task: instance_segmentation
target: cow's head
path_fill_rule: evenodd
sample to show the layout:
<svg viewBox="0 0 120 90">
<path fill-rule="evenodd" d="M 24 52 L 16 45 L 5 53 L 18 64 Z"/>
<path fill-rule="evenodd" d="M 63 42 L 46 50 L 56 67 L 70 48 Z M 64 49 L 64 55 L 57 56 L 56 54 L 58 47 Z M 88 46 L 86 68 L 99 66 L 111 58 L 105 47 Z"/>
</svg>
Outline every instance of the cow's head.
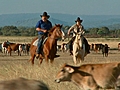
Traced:
<svg viewBox="0 0 120 90">
<path fill-rule="evenodd" d="M 66 64 L 64 64 L 56 76 L 55 82 L 60 83 L 62 81 L 71 81 L 71 76 L 74 71 L 74 69 Z"/>
</svg>

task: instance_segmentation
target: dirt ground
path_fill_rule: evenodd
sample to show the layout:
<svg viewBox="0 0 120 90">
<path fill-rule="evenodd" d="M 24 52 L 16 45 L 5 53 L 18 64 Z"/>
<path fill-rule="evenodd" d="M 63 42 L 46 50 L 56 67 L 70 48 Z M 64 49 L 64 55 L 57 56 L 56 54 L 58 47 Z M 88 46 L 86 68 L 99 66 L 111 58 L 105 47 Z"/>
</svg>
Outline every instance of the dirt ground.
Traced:
<svg viewBox="0 0 120 90">
<path fill-rule="evenodd" d="M 116 50 L 109 50 L 109 54 L 108 57 L 103 57 L 103 56 L 101 51 L 97 53 L 93 51 L 91 51 L 91 53 L 86 56 L 84 61 L 83 64 L 86 63 L 103 63 L 112 62 L 116 62 L 120 61 L 120 57 L 119 59 L 120 55 L 120 51 Z M 22 52 L 22 56 L 18 56 L 17 53 L 12 52 L 12 56 L 7 55 L 0 52 L 0 63 L 1 61 L 0 65 L 1 64 L 6 61 L 13 61 L 11 62 L 20 61 L 25 62 L 29 60 L 30 56 L 31 55 L 24 55 Z M 73 62 L 72 56 L 69 55 L 69 52 L 62 52 L 58 51 L 57 54 L 61 56 L 57 58 L 56 57 L 54 63 L 57 62 L 64 63 L 68 63 L 72 64 Z M 35 62 L 38 63 L 38 60 L 35 59 Z M 44 64 L 44 61 L 43 62 Z"/>
</svg>

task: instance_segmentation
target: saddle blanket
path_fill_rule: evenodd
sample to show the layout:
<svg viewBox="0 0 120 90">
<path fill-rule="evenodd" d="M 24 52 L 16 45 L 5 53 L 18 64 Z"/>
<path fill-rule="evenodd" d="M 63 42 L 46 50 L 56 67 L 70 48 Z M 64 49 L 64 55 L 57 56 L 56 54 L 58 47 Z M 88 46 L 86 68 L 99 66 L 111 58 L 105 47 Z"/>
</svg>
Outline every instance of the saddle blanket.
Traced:
<svg viewBox="0 0 120 90">
<path fill-rule="evenodd" d="M 35 46 L 37 46 L 38 42 L 38 39 L 36 39 L 33 44 Z M 43 42 L 42 45 L 45 43 L 48 37 L 46 37 Z"/>
</svg>

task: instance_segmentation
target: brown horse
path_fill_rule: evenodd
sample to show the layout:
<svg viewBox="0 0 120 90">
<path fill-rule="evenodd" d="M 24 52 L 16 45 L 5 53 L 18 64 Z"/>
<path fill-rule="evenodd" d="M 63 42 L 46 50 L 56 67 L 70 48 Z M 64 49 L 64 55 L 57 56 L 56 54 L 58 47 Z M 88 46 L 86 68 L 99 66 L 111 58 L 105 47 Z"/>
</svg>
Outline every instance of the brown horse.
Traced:
<svg viewBox="0 0 120 90">
<path fill-rule="evenodd" d="M 48 35 L 49 35 L 43 46 L 43 55 L 39 55 L 41 56 L 39 57 L 40 63 L 39 61 L 40 65 L 45 57 L 46 62 L 48 63 L 49 58 L 50 60 L 50 62 L 53 63 L 55 56 L 57 52 L 57 42 L 58 38 L 59 38 L 63 36 L 63 33 L 61 29 L 62 25 L 58 24 L 56 25 L 55 23 L 55 26 L 50 30 Z M 33 45 L 33 43 L 39 38 L 35 38 L 32 42 L 30 48 L 30 53 L 31 55 L 30 60 L 33 65 L 34 63 L 34 59 L 36 55 L 36 52 L 37 46 Z"/>
<path fill-rule="evenodd" d="M 3 42 L 3 47 L 5 47 L 5 49 L 6 47 L 8 54 L 9 52 L 11 57 L 11 52 L 14 51 L 18 51 L 18 56 L 19 54 L 19 44 L 13 43 L 11 43 L 7 41 L 5 42 Z"/>
</svg>

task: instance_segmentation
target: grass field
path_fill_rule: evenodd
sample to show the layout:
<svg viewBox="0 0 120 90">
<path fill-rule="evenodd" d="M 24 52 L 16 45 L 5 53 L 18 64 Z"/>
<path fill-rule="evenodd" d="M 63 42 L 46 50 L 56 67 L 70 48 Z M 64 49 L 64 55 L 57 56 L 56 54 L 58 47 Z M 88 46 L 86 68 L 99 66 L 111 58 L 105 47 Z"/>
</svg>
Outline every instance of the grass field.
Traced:
<svg viewBox="0 0 120 90">
<path fill-rule="evenodd" d="M 50 89 L 51 90 L 79 90 L 79 88 L 75 85 L 72 83 L 68 82 L 60 83 L 56 83 L 54 82 L 55 76 L 58 71 L 63 64 L 66 63 L 73 65 L 73 60 L 71 55 L 70 57 L 68 52 L 62 53 L 64 52 L 58 52 L 57 54 L 61 55 L 59 56 L 61 57 L 55 58 L 53 65 L 50 64 L 48 65 L 47 66 L 44 60 L 41 66 L 38 66 L 38 61 L 39 60 L 35 59 L 35 64 L 33 67 L 29 61 L 28 60 L 30 56 L 28 55 L 17 56 L 17 54 L 13 54 L 12 56 L 7 56 L 1 53 L 0 54 L 0 80 L 7 80 L 16 78 L 20 77 L 24 77 L 24 78 L 40 80 L 46 83 Z M 103 63 L 116 62 L 120 62 L 120 52 L 116 50 L 110 50 L 109 52 L 109 56 L 107 57 L 102 57 L 102 56 L 101 52 L 97 53 L 91 51 L 91 53 L 85 57 L 85 61 L 81 64 L 92 63 Z M 115 48 L 117 48 L 117 45 L 119 41 L 119 39 L 114 39 L 108 40 L 100 38 L 98 39 L 89 38 L 87 39 L 89 43 L 107 43 L 110 47 Z M 12 39 L 14 43 L 15 42 L 23 43 L 24 41 L 29 43 L 35 37 L 0 37 L 1 38 L 0 41 L 4 40 L 8 40 L 7 39 L 12 42 Z M 58 42 L 59 44 L 63 42 Z"/>
<path fill-rule="evenodd" d="M 119 46 L 117 46 L 120 41 L 120 38 L 87 38 L 89 44 L 96 43 L 108 44 L 110 48 L 116 48 Z M 31 43 L 31 41 L 36 37 L 26 37 L 20 36 L 14 37 L 4 36 L 0 36 L 0 43 L 1 43 L 7 40 L 11 42 L 20 43 Z M 64 43 L 62 41 L 58 41 L 58 44 Z M 67 43 L 68 41 L 68 39 L 65 39 L 67 40 L 63 41 Z"/>
</svg>

